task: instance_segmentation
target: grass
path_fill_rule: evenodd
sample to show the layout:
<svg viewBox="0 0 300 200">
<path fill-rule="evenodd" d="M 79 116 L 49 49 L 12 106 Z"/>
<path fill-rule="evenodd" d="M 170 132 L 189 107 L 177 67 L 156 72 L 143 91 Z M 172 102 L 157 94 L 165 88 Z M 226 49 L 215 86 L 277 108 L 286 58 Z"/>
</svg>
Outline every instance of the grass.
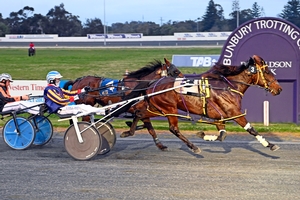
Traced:
<svg viewBox="0 0 300 200">
<path fill-rule="evenodd" d="M 143 67 L 156 59 L 161 61 L 165 58 L 171 61 L 174 54 L 200 55 L 203 54 L 220 54 L 221 50 L 220 48 L 152 48 L 113 48 L 65 49 L 37 49 L 37 55 L 33 57 L 29 57 L 27 54 L 27 49 L 0 49 L 0 58 L 1 64 L 0 68 L 1 72 L 10 73 L 13 77 L 13 79 L 32 80 L 44 80 L 47 73 L 53 70 L 59 71 L 66 79 L 74 79 L 86 75 L 95 75 L 117 79 L 121 79 L 126 69 L 130 71 L 134 71 Z M 200 73 L 208 69 L 206 68 L 203 69 L 199 68 L 190 67 L 186 68 L 179 68 L 184 73 Z"/>
<path fill-rule="evenodd" d="M 172 60 L 172 55 L 179 54 L 184 55 L 208 55 L 221 53 L 221 48 L 211 48 L 185 47 L 183 48 L 94 48 L 80 49 L 54 48 L 47 48 L 41 49 L 37 48 L 36 56 L 30 58 L 27 54 L 27 49 L 17 48 L 0 49 L 0 73 L 4 72 L 12 74 L 14 80 L 44 80 L 46 75 L 49 71 L 56 70 L 60 72 L 66 79 L 74 79 L 86 75 L 95 75 L 117 79 L 121 79 L 126 69 L 130 71 L 134 71 L 146 65 L 156 59 L 161 61 L 165 58 Z M 300 134 L 300 127 L 296 124 L 280 123 L 272 124 L 267 127 L 260 123 L 256 123 L 252 125 L 260 132 L 290 132 Z M 216 131 L 216 126 L 199 123 L 193 124 L 190 122 L 182 121 L 179 124 L 181 130 L 189 130 L 193 131 L 198 130 L 208 131 L 211 130 Z M 185 68 L 179 68 L 184 74 L 201 73 L 209 69 L 206 68 L 183 67 Z M 153 120 L 154 128 L 158 130 L 168 130 L 168 123 L 165 121 Z M 58 122 L 57 116 L 52 115 L 50 119 L 54 127 L 69 127 L 68 121 Z M 226 128 L 229 132 L 245 132 L 243 129 L 234 123 L 228 122 Z M 125 124 L 125 120 L 115 119 L 112 123 L 115 128 L 127 128 Z M 3 126 L 7 119 L 0 121 L 0 126 Z"/>
<path fill-rule="evenodd" d="M 288 133 L 292 133 L 296 136 L 300 136 L 300 126 L 296 124 L 292 123 L 272 123 L 268 126 L 266 126 L 262 123 L 251 123 L 254 128 L 260 133 L 281 133 L 285 132 Z M 213 125 L 201 123 L 195 123 L 191 121 L 180 121 L 179 126 L 180 130 L 189 131 L 213 131 L 217 133 L 217 128 Z M 49 118 L 53 126 L 54 127 L 58 127 L 67 129 L 69 126 L 69 121 L 58 121 L 59 118 L 55 115 L 51 115 Z M 129 129 L 125 123 L 125 121 L 133 121 L 130 119 L 123 119 L 115 118 L 110 122 L 115 129 Z M 238 132 L 241 133 L 247 133 L 244 129 L 235 123 L 230 121 L 226 123 L 226 131 L 234 133 Z M 168 131 L 169 129 L 167 121 L 163 120 L 152 120 L 152 123 L 155 129 L 159 131 Z M 0 126 L 3 126 L 7 120 L 11 118 L 5 118 L 2 120 L 0 120 Z M 28 114 L 23 114 L 24 118 L 28 116 Z M 139 126 L 143 123 L 139 122 Z"/>
</svg>

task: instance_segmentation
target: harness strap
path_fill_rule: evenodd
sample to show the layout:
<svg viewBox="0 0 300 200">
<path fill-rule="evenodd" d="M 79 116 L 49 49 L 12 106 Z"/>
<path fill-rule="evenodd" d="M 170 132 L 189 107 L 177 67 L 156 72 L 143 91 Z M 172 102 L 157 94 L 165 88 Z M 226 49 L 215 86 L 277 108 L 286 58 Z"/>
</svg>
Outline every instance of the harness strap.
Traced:
<svg viewBox="0 0 300 200">
<path fill-rule="evenodd" d="M 223 122 L 238 118 L 246 115 L 246 109 L 245 112 L 239 115 L 227 118 L 225 118 L 218 120 L 213 121 L 203 120 L 201 119 L 196 122 L 203 123 L 217 125 L 223 125 Z"/>
<path fill-rule="evenodd" d="M 182 93 L 183 88 L 181 86 L 180 88 L 180 95 L 183 103 L 185 107 L 186 113 L 187 111 L 187 116 L 191 115 L 189 113 L 189 111 L 187 107 L 183 96 Z M 180 83 L 183 83 L 183 79 L 182 82 Z"/>
<path fill-rule="evenodd" d="M 228 86 L 228 90 L 239 94 L 243 97 L 244 94 L 241 92 L 237 90 L 233 89 L 229 87 Z"/>
<path fill-rule="evenodd" d="M 199 94 L 202 96 L 200 97 L 203 103 L 202 102 L 202 107 L 204 116 L 207 116 L 207 103 L 206 99 L 210 97 L 210 90 L 208 80 L 207 78 L 203 78 L 203 77 L 199 80 L 198 81 L 198 88 Z"/>
<path fill-rule="evenodd" d="M 159 111 L 160 113 L 152 111 L 149 109 L 149 106 L 147 106 L 147 110 L 148 112 L 159 116 L 163 116 L 165 117 L 169 116 L 173 116 L 189 119 L 193 119 L 188 115 L 173 114 L 167 114 L 160 110 Z"/>
</svg>

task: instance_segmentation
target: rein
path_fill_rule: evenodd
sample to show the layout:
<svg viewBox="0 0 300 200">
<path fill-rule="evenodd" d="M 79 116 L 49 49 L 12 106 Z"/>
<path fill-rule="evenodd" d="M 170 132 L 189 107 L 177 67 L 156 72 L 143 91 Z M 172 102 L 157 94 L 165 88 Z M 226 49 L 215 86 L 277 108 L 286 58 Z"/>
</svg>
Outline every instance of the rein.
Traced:
<svg viewBox="0 0 300 200">
<path fill-rule="evenodd" d="M 91 92 L 98 91 L 104 89 L 111 87 L 112 87 L 111 85 L 107 85 L 107 86 L 95 88 L 92 88 L 88 91 Z M 122 80 L 117 83 L 126 82 L 149 82 L 154 80 L 134 80 L 126 81 Z M 123 87 L 125 86 L 117 86 L 117 88 L 125 88 Z M 130 90 L 130 88 L 128 87 L 124 87 L 127 89 Z"/>
<path fill-rule="evenodd" d="M 258 71 L 257 79 L 256 80 L 254 84 L 251 84 L 239 81 L 231 80 L 231 81 L 229 80 L 225 77 L 223 77 L 226 81 L 227 82 L 232 86 L 234 85 L 230 82 L 238 83 L 249 86 L 255 86 L 259 88 L 262 88 L 268 91 L 270 91 L 269 87 L 272 83 L 273 82 L 277 80 L 270 81 L 272 82 L 267 82 L 263 74 L 263 70 L 267 67 L 267 65 L 263 65 L 261 68 L 258 64 L 255 64 Z M 245 95 L 243 93 L 235 89 L 228 87 L 227 90 L 240 94 L 241 96 Z M 264 84 L 264 87 L 257 85 L 260 79 L 261 78 Z M 222 89 L 220 88 L 212 88 L 215 89 Z"/>
<path fill-rule="evenodd" d="M 133 92 L 137 92 L 146 90 L 151 89 L 160 84 L 157 83 L 164 78 L 166 77 L 163 77 L 157 80 L 140 80 L 140 82 L 149 82 L 149 85 L 153 83 L 154 82 L 156 82 L 155 86 L 150 86 L 145 88 L 137 89 L 121 86 L 116 86 L 119 88 L 125 88 L 125 89 L 115 92 L 117 93 L 106 95 L 100 94 L 96 95 L 88 94 L 89 92 L 98 91 L 101 89 L 104 89 L 110 87 L 112 86 L 101 87 L 99 88 L 94 88 L 88 91 L 88 93 L 85 93 L 84 96 L 91 97 L 96 97 L 94 98 L 100 97 L 104 97 L 104 96 L 108 97 L 112 96 L 116 97 L 119 96 L 123 96 L 123 93 L 129 91 Z M 135 80 L 134 82 L 136 82 Z"/>
</svg>

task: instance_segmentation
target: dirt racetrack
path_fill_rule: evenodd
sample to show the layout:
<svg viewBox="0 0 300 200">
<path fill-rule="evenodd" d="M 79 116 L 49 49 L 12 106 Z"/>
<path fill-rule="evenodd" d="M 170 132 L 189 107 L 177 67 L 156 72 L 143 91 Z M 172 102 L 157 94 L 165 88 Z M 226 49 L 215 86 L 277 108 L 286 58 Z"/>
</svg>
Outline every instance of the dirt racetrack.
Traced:
<svg viewBox="0 0 300 200">
<path fill-rule="evenodd" d="M 98 155 L 95 159 L 87 161 L 76 161 L 69 156 L 64 148 L 62 134 L 64 130 L 57 130 L 49 144 L 42 146 L 33 146 L 26 150 L 19 151 L 10 149 L 0 136 L 0 160 L 1 164 L 0 195 L 3 200 L 17 199 L 28 200 L 72 200 L 76 199 L 95 200 L 115 200 L 124 199 L 133 200 L 150 199 L 179 200 L 220 199 L 230 200 L 235 199 L 259 199 L 299 199 L 300 165 L 300 138 L 287 134 L 281 135 L 269 134 L 263 135 L 269 140 L 281 147 L 278 151 L 273 152 L 259 144 L 253 136 L 244 133 L 240 134 L 229 133 L 224 142 L 206 142 L 198 138 L 192 133 L 184 133 L 194 144 L 201 148 L 202 152 L 198 155 L 194 154 L 177 138 L 171 134 L 158 131 L 159 139 L 170 149 L 165 152 L 158 150 L 151 138 L 145 131 L 139 132 L 133 137 L 125 138 L 118 138 L 121 130 L 117 129 L 117 141 L 113 149 L 105 155 Z"/>
</svg>

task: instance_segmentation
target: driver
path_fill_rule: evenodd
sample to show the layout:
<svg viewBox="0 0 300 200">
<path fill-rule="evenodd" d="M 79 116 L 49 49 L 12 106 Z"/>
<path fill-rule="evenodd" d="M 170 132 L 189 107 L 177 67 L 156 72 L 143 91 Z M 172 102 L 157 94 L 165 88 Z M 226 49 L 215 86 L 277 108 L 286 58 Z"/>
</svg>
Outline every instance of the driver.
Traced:
<svg viewBox="0 0 300 200">
<path fill-rule="evenodd" d="M 32 114 L 37 114 L 39 113 L 39 109 L 38 105 L 40 105 L 40 103 L 25 101 L 29 99 L 29 95 L 17 96 L 11 96 L 10 93 L 9 89 L 10 87 L 10 83 L 13 82 L 11 75 L 7 73 L 4 73 L 0 75 L 0 111 L 3 112 L 12 110 L 13 111 L 29 108 L 25 110 L 25 111 Z"/>
<path fill-rule="evenodd" d="M 29 48 L 35 49 L 35 46 L 33 42 L 30 42 Z"/>
<path fill-rule="evenodd" d="M 84 104 L 72 105 L 67 105 L 70 103 L 75 101 L 79 99 L 79 94 L 88 92 L 88 87 L 82 88 L 84 89 L 74 90 L 76 91 L 65 90 L 59 87 L 59 83 L 61 78 L 63 77 L 59 72 L 55 71 L 51 71 L 47 74 L 46 78 L 48 85 L 44 90 L 44 95 L 45 103 L 47 106 L 50 113 L 58 113 L 62 115 L 67 114 L 77 114 L 82 112 L 91 113 L 95 113 L 99 115 L 105 115 L 105 110 L 102 108 L 98 108 L 88 105 Z"/>
</svg>

